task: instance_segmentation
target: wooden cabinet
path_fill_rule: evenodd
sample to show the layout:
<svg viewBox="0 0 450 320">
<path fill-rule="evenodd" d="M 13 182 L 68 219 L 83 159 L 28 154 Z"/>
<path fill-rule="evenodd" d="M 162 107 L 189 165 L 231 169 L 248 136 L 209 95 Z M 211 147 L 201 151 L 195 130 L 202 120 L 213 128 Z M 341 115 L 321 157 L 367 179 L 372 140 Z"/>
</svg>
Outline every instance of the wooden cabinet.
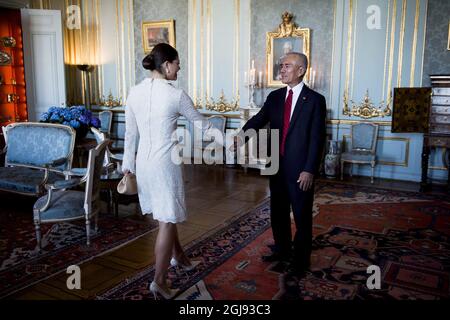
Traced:
<svg viewBox="0 0 450 320">
<path fill-rule="evenodd" d="M 428 186 L 428 170 L 429 156 L 431 148 L 447 148 L 447 159 L 448 178 L 447 185 L 449 191 L 450 189 L 450 171 L 449 167 L 450 161 L 450 91 L 450 75 L 432 75 L 431 77 L 432 91 L 432 95 L 430 113 L 430 123 L 428 133 L 424 134 L 423 150 L 422 155 L 422 169 L 421 190 L 426 190 Z"/>
<path fill-rule="evenodd" d="M 28 121 L 25 79 L 22 40 L 21 17 L 19 10 L 9 9 L 2 9 L 0 12 L 0 127 L 13 122 Z"/>
</svg>

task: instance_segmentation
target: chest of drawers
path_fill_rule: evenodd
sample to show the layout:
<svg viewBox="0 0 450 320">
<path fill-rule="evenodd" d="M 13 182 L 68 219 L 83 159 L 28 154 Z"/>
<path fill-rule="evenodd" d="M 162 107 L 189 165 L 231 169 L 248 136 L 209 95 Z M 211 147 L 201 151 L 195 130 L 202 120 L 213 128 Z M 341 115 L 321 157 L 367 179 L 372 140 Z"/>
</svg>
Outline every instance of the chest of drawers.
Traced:
<svg viewBox="0 0 450 320">
<path fill-rule="evenodd" d="M 450 89 L 450 75 L 433 75 L 430 76 L 432 87 L 432 95 L 429 122 L 429 132 L 424 134 L 424 139 L 422 157 L 422 169 L 421 190 L 425 190 L 428 186 L 428 168 L 429 156 L 431 148 L 445 148 L 447 157 L 445 162 L 449 173 L 447 183 L 448 190 L 450 190 L 450 172 L 449 168 L 450 160 Z"/>
</svg>

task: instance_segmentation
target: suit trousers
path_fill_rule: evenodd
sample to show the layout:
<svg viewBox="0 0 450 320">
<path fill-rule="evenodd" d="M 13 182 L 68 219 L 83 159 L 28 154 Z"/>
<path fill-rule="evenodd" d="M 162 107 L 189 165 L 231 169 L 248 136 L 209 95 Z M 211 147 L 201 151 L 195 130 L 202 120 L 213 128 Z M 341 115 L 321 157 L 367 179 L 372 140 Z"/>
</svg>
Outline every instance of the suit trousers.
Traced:
<svg viewBox="0 0 450 320">
<path fill-rule="evenodd" d="M 286 177 L 286 173 L 283 168 L 280 164 L 280 169 L 278 173 L 270 178 L 270 183 L 271 201 L 270 205 L 271 209 L 271 224 L 275 245 L 275 251 L 281 255 L 290 256 L 292 253 L 292 243 L 291 220 L 290 213 L 292 209 L 296 229 L 293 242 L 294 246 L 293 257 L 293 262 L 300 267 L 308 266 L 310 262 L 311 249 L 312 243 L 312 213 L 314 197 L 314 183 L 310 191 L 302 191 L 299 187 L 299 183 L 294 182 L 298 179 L 298 177 L 292 182 L 288 181 Z"/>
</svg>

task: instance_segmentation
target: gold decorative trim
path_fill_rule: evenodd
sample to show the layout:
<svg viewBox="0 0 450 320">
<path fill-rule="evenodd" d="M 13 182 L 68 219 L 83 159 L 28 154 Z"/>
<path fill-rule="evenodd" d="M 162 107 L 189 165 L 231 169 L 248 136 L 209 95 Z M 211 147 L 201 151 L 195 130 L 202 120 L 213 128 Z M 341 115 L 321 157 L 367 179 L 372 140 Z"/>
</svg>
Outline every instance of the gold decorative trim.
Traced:
<svg viewBox="0 0 450 320">
<path fill-rule="evenodd" d="M 389 99 L 385 107 L 382 101 L 378 107 L 375 107 L 371 101 L 370 102 L 369 93 L 367 89 L 363 102 L 359 105 L 354 104 L 353 100 L 350 101 L 352 105 L 350 110 L 348 103 L 348 98 L 347 93 L 344 93 L 344 107 L 343 114 L 349 116 L 354 116 L 366 119 L 389 116 L 392 114 L 391 110 L 389 106 L 392 99 L 391 94 L 389 95 Z"/>
<path fill-rule="evenodd" d="M 235 11 L 235 39 L 234 62 L 234 69 L 233 67 L 234 75 L 234 90 L 233 94 L 239 96 L 239 83 L 240 65 L 239 61 L 240 43 L 240 0 L 236 0 L 234 1 Z"/>
<path fill-rule="evenodd" d="M 356 41 L 357 31 L 357 27 L 356 27 L 358 19 L 358 1 L 355 1 L 354 15 L 355 15 L 354 19 L 355 23 L 355 27 L 353 33 L 353 50 L 352 54 L 351 81 L 350 90 L 351 88 L 351 96 L 353 99 L 354 91 L 354 75 L 355 71 L 356 51 L 356 47 L 357 43 Z"/>
<path fill-rule="evenodd" d="M 402 3 L 402 13 L 400 31 L 400 39 L 398 53 L 399 57 L 398 58 L 398 62 L 397 81 L 397 87 L 401 87 L 403 60 L 404 39 L 405 31 L 406 14 L 407 6 L 407 0 L 403 0 Z"/>
<path fill-rule="evenodd" d="M 334 65 L 334 61 L 335 59 L 333 58 L 335 53 L 335 45 L 336 25 L 336 19 L 337 11 L 336 13 L 337 0 L 333 0 L 333 28 L 332 35 L 333 33 L 332 44 L 332 51 L 331 58 L 332 56 L 331 63 L 330 82 L 328 83 L 332 84 L 333 83 Z M 334 85 L 330 85 L 329 101 L 332 101 Z"/>
<path fill-rule="evenodd" d="M 346 70 L 346 76 L 344 93 L 344 97 L 348 97 L 349 90 L 350 72 L 351 46 L 352 48 L 352 31 L 353 23 L 352 25 L 353 15 L 353 0 L 349 0 L 349 23 L 348 27 L 347 44 L 347 49 Z M 348 107 L 348 105 L 344 103 L 343 114 L 347 114 L 349 112 Z"/>
<path fill-rule="evenodd" d="M 212 0 L 207 0 L 207 79 L 207 83 L 206 96 L 209 97 L 213 95 L 212 89 L 213 87 L 213 65 L 212 61 L 213 53 L 213 48 L 212 31 L 211 33 L 212 27 L 211 28 L 212 23 L 211 6 L 212 6 L 211 1 Z"/>
<path fill-rule="evenodd" d="M 448 34 L 448 41 L 447 50 L 450 50 L 450 23 L 449 21 Z"/>
<path fill-rule="evenodd" d="M 415 16 L 414 29 L 413 39 L 412 52 L 411 64 L 410 81 L 410 87 L 414 87 L 415 72 L 416 56 L 418 31 L 419 15 L 420 4 L 420 0 L 416 0 Z"/>
<path fill-rule="evenodd" d="M 338 125 L 342 124 L 347 125 L 356 124 L 362 122 L 358 120 L 346 120 L 334 119 L 330 119 L 332 120 L 327 120 L 327 124 Z M 371 123 L 377 124 L 381 126 L 392 126 L 391 121 L 371 121 Z"/>
<path fill-rule="evenodd" d="M 420 71 L 420 86 L 424 85 L 423 84 L 424 61 L 425 51 L 426 36 L 427 26 L 428 3 L 428 1 L 425 1 L 425 8 L 424 19 L 423 26 L 424 24 L 423 30 L 422 49 L 422 55 Z M 449 36 L 450 34 L 450 21 L 449 23 Z"/>
<path fill-rule="evenodd" d="M 393 0 L 393 9 L 392 13 L 391 30 L 390 44 L 389 63 L 388 83 L 387 90 L 388 90 L 391 95 L 392 93 L 392 87 L 393 67 L 394 56 L 395 34 L 396 18 L 397 4 L 397 0 Z"/>
<path fill-rule="evenodd" d="M 378 141 L 382 140 L 393 141 L 400 141 L 405 142 L 406 146 L 405 151 L 405 158 L 403 162 L 379 161 L 377 161 L 377 164 L 391 166 L 393 166 L 408 167 L 409 163 L 409 156 L 410 142 L 410 138 L 394 137 L 378 137 Z M 351 135 L 343 135 L 343 147 L 345 151 L 346 139 L 351 139 Z"/>
<path fill-rule="evenodd" d="M 387 99 L 385 98 L 386 84 L 386 79 L 387 67 L 386 69 L 387 63 L 388 41 L 389 41 L 389 26 L 390 14 L 390 10 L 391 0 L 388 1 L 387 10 L 386 30 L 385 55 L 384 60 L 384 71 L 383 78 L 382 95 L 381 99 Z"/>
<path fill-rule="evenodd" d="M 190 78 L 192 73 L 192 92 L 193 100 L 196 101 L 198 92 L 197 91 L 197 70 L 196 66 L 197 50 L 197 10 L 196 0 L 191 1 L 192 5 L 191 9 L 192 23 L 192 45 L 191 43 L 192 49 L 192 58 L 191 63 L 190 65 L 191 69 L 189 73 Z"/>
<path fill-rule="evenodd" d="M 222 113 L 230 112 L 239 110 L 239 96 L 238 96 L 229 103 L 225 97 L 224 94 L 223 89 L 222 92 L 217 103 L 214 100 L 214 98 L 206 97 L 205 102 L 206 111 L 207 110 L 214 111 Z"/>
</svg>

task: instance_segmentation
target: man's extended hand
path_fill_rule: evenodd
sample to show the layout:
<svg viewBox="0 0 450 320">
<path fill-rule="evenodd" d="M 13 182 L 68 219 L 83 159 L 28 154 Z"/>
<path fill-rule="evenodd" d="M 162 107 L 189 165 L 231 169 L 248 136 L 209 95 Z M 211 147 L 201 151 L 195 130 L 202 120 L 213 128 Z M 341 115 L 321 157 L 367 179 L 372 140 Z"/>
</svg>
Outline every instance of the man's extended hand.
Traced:
<svg viewBox="0 0 450 320">
<path fill-rule="evenodd" d="M 307 191 L 312 187 L 314 178 L 313 174 L 312 174 L 308 172 L 304 171 L 302 172 L 301 172 L 299 177 L 297 181 L 299 184 L 299 188 L 304 191 Z"/>
</svg>

